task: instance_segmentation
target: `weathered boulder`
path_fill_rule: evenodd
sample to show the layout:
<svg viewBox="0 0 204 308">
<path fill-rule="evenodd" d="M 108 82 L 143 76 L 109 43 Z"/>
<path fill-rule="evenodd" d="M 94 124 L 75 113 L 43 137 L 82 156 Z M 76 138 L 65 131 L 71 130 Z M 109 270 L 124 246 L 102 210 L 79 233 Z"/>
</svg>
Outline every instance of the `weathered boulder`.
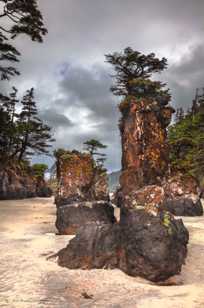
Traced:
<svg viewBox="0 0 204 308">
<path fill-rule="evenodd" d="M 116 221 L 114 215 L 114 209 L 108 202 L 100 201 L 94 201 L 90 202 L 84 202 L 74 203 L 66 205 L 61 206 L 57 208 L 57 214 L 56 227 L 60 234 L 74 234 L 78 231 L 80 227 L 84 225 L 92 222 L 97 224 L 98 223 L 112 224 Z"/>
<path fill-rule="evenodd" d="M 179 174 L 171 177 L 166 180 L 163 186 L 165 193 L 165 197 L 162 205 L 164 209 L 168 211 L 177 216 L 199 216 L 203 215 L 203 208 L 200 199 L 200 192 L 199 187 L 197 182 L 194 178 L 190 176 L 186 176 Z"/>
<path fill-rule="evenodd" d="M 99 170 L 95 167 L 93 159 L 90 154 L 78 152 L 79 151 L 63 151 L 57 158 L 57 178 L 59 183 L 56 198 L 56 205 L 59 206 L 72 203 L 77 202 L 96 200 L 108 200 L 108 182 L 104 171 L 99 172 Z"/>
<path fill-rule="evenodd" d="M 120 267 L 123 271 L 132 276 L 140 276 L 148 279 L 152 281 L 161 281 L 166 279 L 173 275 L 180 273 L 182 265 L 184 264 L 187 253 L 187 246 L 189 235 L 187 230 L 184 226 L 182 220 L 175 220 L 169 213 L 161 211 L 157 216 L 148 213 L 144 210 L 123 210 L 120 223 L 121 227 L 121 240 L 123 244 L 124 258 L 125 262 L 123 261 Z"/>
<path fill-rule="evenodd" d="M 166 279 L 173 275 L 180 273 L 181 267 L 185 260 L 187 251 L 186 247 L 188 240 L 188 233 L 181 220 L 176 220 L 167 213 L 158 216 L 154 216 L 142 210 L 123 210 L 120 223 L 111 225 L 103 224 L 89 224 L 81 228 L 74 239 L 72 239 L 67 247 L 59 252 L 58 257 L 58 261 L 59 265 L 73 269 L 79 268 L 83 269 L 102 268 L 119 268 L 129 275 L 134 276 L 140 276 L 148 279 L 152 281 L 161 281 Z"/>
<path fill-rule="evenodd" d="M 105 268 L 115 268 L 119 266 L 120 242 L 120 228 L 118 224 L 111 225 L 109 224 L 100 224 L 92 223 L 85 226 L 81 227 L 75 238 L 71 240 L 67 247 L 58 252 L 58 263 L 60 266 L 67 267 L 71 269 L 76 269 L 80 268 L 82 269 Z"/>
</svg>

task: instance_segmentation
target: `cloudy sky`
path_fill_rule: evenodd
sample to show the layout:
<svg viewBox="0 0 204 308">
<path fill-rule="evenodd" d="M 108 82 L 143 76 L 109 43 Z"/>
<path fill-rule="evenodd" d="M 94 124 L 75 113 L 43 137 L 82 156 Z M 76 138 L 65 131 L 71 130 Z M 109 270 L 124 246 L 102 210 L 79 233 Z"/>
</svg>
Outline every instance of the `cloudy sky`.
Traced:
<svg viewBox="0 0 204 308">
<path fill-rule="evenodd" d="M 122 50 L 128 46 L 144 53 L 154 52 L 160 57 L 167 56 L 169 64 L 168 70 L 160 77 L 167 82 L 172 94 L 172 105 L 188 108 L 195 94 L 195 88 L 204 86 L 204 0 L 74 0 L 39 0 L 40 6 L 48 32 L 43 44 L 31 43 L 28 38 L 21 37 L 16 44 L 22 54 L 20 66 L 21 76 L 11 80 L 10 85 L 16 84 L 22 94 L 29 87 L 34 86 L 41 117 L 49 123 L 53 128 L 56 140 L 55 147 L 74 148 L 81 149 L 83 142 L 90 138 L 96 138 L 108 145 L 107 153 L 108 155 L 107 166 L 109 170 L 116 170 L 120 168 L 120 138 L 118 128 L 118 120 L 120 116 L 117 110 L 118 98 L 114 98 L 109 90 L 111 83 L 111 68 L 105 61 L 104 54 Z"/>
</svg>

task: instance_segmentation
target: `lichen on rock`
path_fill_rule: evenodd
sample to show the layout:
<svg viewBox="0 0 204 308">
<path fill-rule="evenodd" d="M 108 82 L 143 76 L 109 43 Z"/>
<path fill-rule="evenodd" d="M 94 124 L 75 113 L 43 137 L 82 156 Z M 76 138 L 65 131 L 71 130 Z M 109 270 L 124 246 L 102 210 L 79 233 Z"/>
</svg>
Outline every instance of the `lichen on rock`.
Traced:
<svg viewBox="0 0 204 308">
<path fill-rule="evenodd" d="M 92 200 L 108 200 L 108 185 L 107 176 L 105 172 L 100 170 L 95 167 L 94 161 L 91 155 L 87 153 L 83 153 L 76 151 L 63 151 L 57 158 L 57 167 L 58 189 L 56 197 L 56 202 L 57 206 L 59 206 L 75 202 L 85 201 Z"/>
</svg>

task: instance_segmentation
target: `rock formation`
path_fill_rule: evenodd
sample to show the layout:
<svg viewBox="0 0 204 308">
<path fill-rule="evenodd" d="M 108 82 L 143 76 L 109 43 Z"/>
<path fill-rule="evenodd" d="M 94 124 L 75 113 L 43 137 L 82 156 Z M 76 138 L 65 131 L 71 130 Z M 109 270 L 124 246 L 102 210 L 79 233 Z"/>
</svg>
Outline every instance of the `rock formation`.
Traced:
<svg viewBox="0 0 204 308">
<path fill-rule="evenodd" d="M 57 174 L 59 185 L 56 198 L 57 214 L 56 226 L 60 234 L 75 234 L 81 226 L 91 222 L 111 223 L 115 222 L 113 207 L 109 204 L 108 183 L 107 175 L 105 171 L 95 166 L 93 159 L 90 154 L 73 151 L 72 152 L 64 151 L 62 155 L 58 155 L 57 166 Z"/>
<path fill-rule="evenodd" d="M 169 178 L 165 181 L 163 185 L 165 193 L 163 204 L 163 208 L 168 211 L 177 216 L 199 216 L 203 215 L 203 207 L 200 200 L 200 192 L 197 181 L 191 176 L 183 175 L 179 173 Z"/>
<path fill-rule="evenodd" d="M 168 146 L 166 140 L 166 134 L 167 136 L 166 128 L 169 124 L 171 120 L 171 116 L 174 111 L 172 107 L 164 105 L 165 106 L 160 106 L 157 102 L 149 99 L 141 100 L 137 100 L 133 97 L 127 97 L 120 105 L 120 109 L 122 116 L 120 123 L 120 127 L 122 142 L 122 174 L 120 178 L 120 183 L 124 194 L 141 188 L 147 185 L 160 185 L 163 179 L 168 173 L 169 168 L 168 165 Z"/>
<path fill-rule="evenodd" d="M 171 116 L 174 111 L 172 107 L 160 104 L 155 101 L 147 100 L 142 100 L 138 101 L 133 97 L 128 97 L 120 105 L 122 116 L 120 126 L 122 141 L 122 173 L 120 181 L 124 205 L 131 208 L 143 205 L 153 208 L 153 203 L 155 203 L 155 212 L 157 212 L 158 207 L 162 207 L 175 215 L 184 216 L 194 216 L 203 214 L 203 208 L 199 196 L 198 183 L 190 176 L 182 176 L 179 174 L 172 176 L 170 171 L 169 160 L 169 151 L 167 141 L 167 133 L 166 129 L 171 120 Z"/>
<path fill-rule="evenodd" d="M 13 164 L 13 165 L 2 168 L 0 168 L 0 200 L 19 199 L 38 197 L 49 197 L 52 195 L 52 191 L 47 185 L 47 184 L 43 178 L 37 178 L 33 175 L 31 170 L 25 170 L 17 164 Z"/>
<path fill-rule="evenodd" d="M 160 106 L 157 102 L 148 100 L 138 101 L 132 98 L 126 100 L 119 106 L 123 116 L 120 125 L 122 140 L 122 148 L 123 152 L 122 163 L 123 168 L 120 180 L 121 186 L 118 198 L 121 209 L 120 222 L 113 224 L 90 224 L 82 227 L 67 247 L 59 252 L 59 265 L 71 268 L 81 268 L 85 269 L 98 268 L 119 268 L 129 275 L 143 277 L 153 281 L 160 281 L 180 272 L 187 253 L 188 233 L 181 220 L 176 220 L 170 213 L 163 211 L 162 206 L 164 202 L 165 192 L 161 184 L 164 179 L 168 174 L 168 148 L 166 144 L 166 128 L 171 118 L 172 108 L 167 106 Z"/>
<path fill-rule="evenodd" d="M 0 199 L 2 200 L 7 199 L 5 200 L 14 199 L 20 199 L 36 197 L 36 184 L 35 179 L 27 174 L 24 174 L 22 170 L 18 167 L 14 166 L 10 167 L 7 167 L 0 171 Z"/>
<path fill-rule="evenodd" d="M 85 153 L 81 153 L 77 151 L 65 151 L 60 155 L 58 156 L 57 163 L 57 176 L 59 185 L 58 186 L 58 190 L 56 198 L 56 202 L 57 206 L 60 206 L 77 202 L 96 200 L 108 200 L 108 186 L 106 177 L 106 173 L 102 171 L 100 172 L 95 168 L 93 159 L 90 154 Z"/>
<path fill-rule="evenodd" d="M 114 215 L 114 209 L 109 203 L 102 201 L 88 201 L 86 202 L 81 202 L 69 204 L 58 207 L 57 212 L 56 228 L 57 228 L 60 234 L 69 234 L 67 235 L 75 234 L 79 230 L 81 226 L 92 223 L 98 224 L 99 222 L 105 224 L 111 224 L 116 221 Z"/>
<path fill-rule="evenodd" d="M 82 268 L 82 269 L 105 268 L 118 268 L 132 276 L 140 276 L 156 282 L 164 280 L 175 274 L 179 274 L 187 252 L 186 246 L 188 241 L 188 234 L 181 220 L 175 220 L 169 215 L 163 216 L 152 216 L 142 210 L 130 210 L 123 213 L 121 221 L 112 225 L 108 224 L 89 224 L 81 228 L 74 239 L 72 239 L 67 247 L 61 250 L 58 254 L 59 265 L 73 269 Z"/>
</svg>

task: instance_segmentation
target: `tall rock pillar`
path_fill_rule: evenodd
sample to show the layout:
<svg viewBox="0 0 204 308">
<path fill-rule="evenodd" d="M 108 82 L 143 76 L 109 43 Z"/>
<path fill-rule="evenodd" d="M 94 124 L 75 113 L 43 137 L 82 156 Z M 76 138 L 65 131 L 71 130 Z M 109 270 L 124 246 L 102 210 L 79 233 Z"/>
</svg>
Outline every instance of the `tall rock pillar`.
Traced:
<svg viewBox="0 0 204 308">
<path fill-rule="evenodd" d="M 128 194 L 147 185 L 159 185 L 168 172 L 168 146 L 166 142 L 167 133 L 166 129 L 171 120 L 171 116 L 174 111 L 172 107 L 168 106 L 161 106 L 158 102 L 148 99 L 137 100 L 135 97 L 131 96 L 126 98 L 120 105 L 120 109 L 122 116 L 120 123 L 120 129 L 122 141 L 122 174 L 120 178 L 120 181 L 123 192 Z"/>
</svg>

